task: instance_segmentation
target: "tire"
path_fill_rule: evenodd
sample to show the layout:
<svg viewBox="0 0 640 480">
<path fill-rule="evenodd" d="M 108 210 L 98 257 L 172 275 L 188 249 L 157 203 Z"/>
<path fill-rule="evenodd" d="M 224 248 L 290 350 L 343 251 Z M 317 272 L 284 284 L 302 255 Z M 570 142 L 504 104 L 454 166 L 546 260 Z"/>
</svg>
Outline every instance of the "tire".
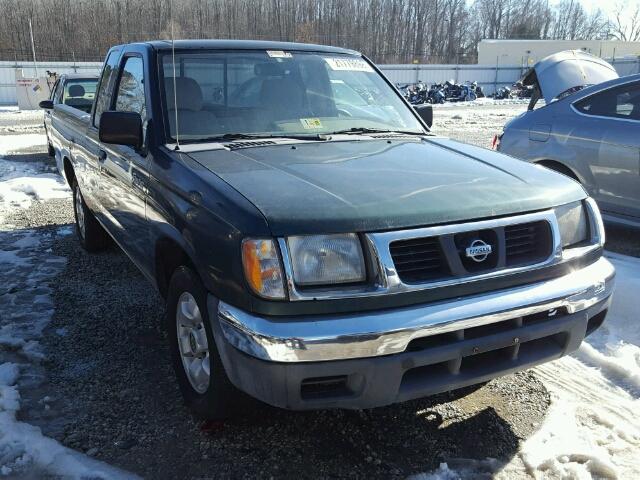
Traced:
<svg viewBox="0 0 640 480">
<path fill-rule="evenodd" d="M 109 244 L 109 236 L 97 220 L 84 201 L 80 188 L 76 180 L 73 179 L 72 184 L 73 202 L 76 232 L 78 238 L 83 248 L 89 252 L 96 252 L 105 249 Z"/>
<path fill-rule="evenodd" d="M 189 408 L 197 415 L 209 419 L 223 419 L 236 416 L 248 397 L 237 389 L 228 378 L 218 352 L 209 320 L 206 301 L 206 291 L 197 274 L 185 265 L 177 268 L 171 278 L 167 296 L 165 321 L 173 366 L 185 404 Z M 189 374 L 189 368 L 193 373 Z"/>
</svg>

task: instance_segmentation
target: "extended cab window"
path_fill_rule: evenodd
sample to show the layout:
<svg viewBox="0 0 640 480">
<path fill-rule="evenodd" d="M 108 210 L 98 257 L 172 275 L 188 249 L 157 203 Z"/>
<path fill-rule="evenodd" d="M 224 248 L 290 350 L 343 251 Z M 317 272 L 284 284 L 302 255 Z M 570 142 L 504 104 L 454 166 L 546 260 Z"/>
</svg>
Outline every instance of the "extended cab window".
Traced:
<svg viewBox="0 0 640 480">
<path fill-rule="evenodd" d="M 583 113 L 589 115 L 626 119 L 640 120 L 640 83 L 633 83 L 616 88 L 613 88 L 589 97 L 575 104 L 576 108 Z"/>
<path fill-rule="evenodd" d="M 115 109 L 117 111 L 139 113 L 144 122 L 146 115 L 146 106 L 144 85 L 143 60 L 139 57 L 129 57 L 126 62 L 123 68 L 117 91 Z"/>
<path fill-rule="evenodd" d="M 96 103 L 93 123 L 95 127 L 99 127 L 100 117 L 102 112 L 109 109 L 111 101 L 110 87 L 114 72 L 117 71 L 117 63 L 119 55 L 117 51 L 112 51 L 108 56 L 100 78 L 99 89 L 96 99 Z"/>
</svg>

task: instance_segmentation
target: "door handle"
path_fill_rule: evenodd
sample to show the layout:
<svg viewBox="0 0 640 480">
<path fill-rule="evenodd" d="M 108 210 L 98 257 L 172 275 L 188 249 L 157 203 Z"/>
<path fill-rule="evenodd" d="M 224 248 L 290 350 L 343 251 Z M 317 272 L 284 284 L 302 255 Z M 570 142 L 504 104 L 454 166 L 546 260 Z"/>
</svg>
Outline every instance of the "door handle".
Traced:
<svg viewBox="0 0 640 480">
<path fill-rule="evenodd" d="M 98 159 L 102 164 L 107 158 L 107 154 L 105 150 L 101 149 L 99 149 L 98 155 Z"/>
</svg>

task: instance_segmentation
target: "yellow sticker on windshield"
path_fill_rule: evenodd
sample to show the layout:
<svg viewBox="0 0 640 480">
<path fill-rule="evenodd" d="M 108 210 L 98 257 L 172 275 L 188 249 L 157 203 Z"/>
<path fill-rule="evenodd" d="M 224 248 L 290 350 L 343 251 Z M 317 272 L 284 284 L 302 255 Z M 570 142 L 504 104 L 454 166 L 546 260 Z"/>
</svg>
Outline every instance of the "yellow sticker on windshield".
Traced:
<svg viewBox="0 0 640 480">
<path fill-rule="evenodd" d="M 302 118 L 300 120 L 303 126 L 303 128 L 308 129 L 316 129 L 323 128 L 322 124 L 319 118 Z"/>
<path fill-rule="evenodd" d="M 360 58 L 349 57 L 339 58 L 334 57 L 330 58 L 324 58 L 324 59 L 332 70 L 341 71 L 354 71 L 373 72 L 373 68 L 364 59 Z"/>
</svg>

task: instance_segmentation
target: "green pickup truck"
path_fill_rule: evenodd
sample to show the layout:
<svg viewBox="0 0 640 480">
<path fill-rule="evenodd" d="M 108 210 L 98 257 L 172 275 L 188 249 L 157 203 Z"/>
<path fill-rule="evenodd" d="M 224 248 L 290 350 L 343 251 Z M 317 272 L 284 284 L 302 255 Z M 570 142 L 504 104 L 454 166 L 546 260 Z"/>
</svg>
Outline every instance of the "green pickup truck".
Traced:
<svg viewBox="0 0 640 480">
<path fill-rule="evenodd" d="M 604 232 L 598 208 L 578 183 L 562 175 L 501 154 L 432 135 L 428 125 L 369 60 L 357 52 L 326 46 L 272 42 L 202 40 L 140 43 L 112 47 L 106 58 L 91 113 L 57 122 L 59 106 L 47 104 L 52 120 L 47 132 L 60 168 L 73 190 L 79 243 L 90 252 L 104 247 L 111 236 L 167 301 L 166 326 L 176 373 L 187 404 L 200 414 L 220 418 L 232 412 L 242 392 L 275 406 L 296 409 L 376 407 L 464 387 L 561 357 L 577 348 L 585 337 L 603 323 L 613 290 L 615 270 L 603 256 Z"/>
</svg>

